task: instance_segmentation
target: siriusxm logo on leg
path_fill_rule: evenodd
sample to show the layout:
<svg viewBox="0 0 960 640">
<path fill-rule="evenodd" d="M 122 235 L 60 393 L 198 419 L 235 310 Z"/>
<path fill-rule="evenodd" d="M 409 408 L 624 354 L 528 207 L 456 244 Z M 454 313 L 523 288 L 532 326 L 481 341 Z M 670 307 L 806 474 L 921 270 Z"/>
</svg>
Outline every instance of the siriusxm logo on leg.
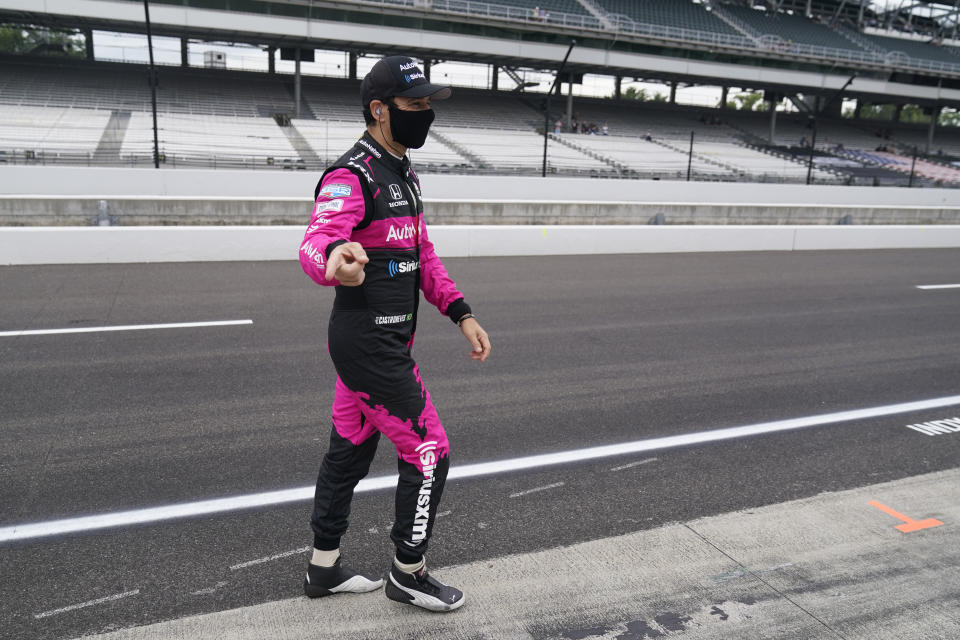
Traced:
<svg viewBox="0 0 960 640">
<path fill-rule="evenodd" d="M 399 274 L 406 273 L 411 273 L 416 271 L 419 269 L 420 265 L 419 261 L 413 261 L 401 262 L 391 259 L 388 264 L 388 269 L 390 277 L 392 278 Z"/>
<path fill-rule="evenodd" d="M 427 528 L 429 522 L 431 494 L 437 460 L 436 451 L 437 441 L 429 441 L 421 444 L 415 450 L 419 455 L 419 460 L 422 468 L 423 478 L 418 497 L 411 541 L 414 545 L 420 543 L 426 538 Z"/>
</svg>

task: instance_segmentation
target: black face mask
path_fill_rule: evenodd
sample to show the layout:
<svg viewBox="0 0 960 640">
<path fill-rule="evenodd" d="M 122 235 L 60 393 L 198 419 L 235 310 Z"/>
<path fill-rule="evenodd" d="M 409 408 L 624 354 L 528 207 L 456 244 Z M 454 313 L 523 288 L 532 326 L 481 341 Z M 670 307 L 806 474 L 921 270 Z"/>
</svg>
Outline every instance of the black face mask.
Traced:
<svg viewBox="0 0 960 640">
<path fill-rule="evenodd" d="M 435 117 L 433 109 L 413 111 L 402 110 L 391 104 L 389 106 L 391 135 L 395 141 L 407 148 L 418 149 L 424 145 L 431 125 Z"/>
</svg>

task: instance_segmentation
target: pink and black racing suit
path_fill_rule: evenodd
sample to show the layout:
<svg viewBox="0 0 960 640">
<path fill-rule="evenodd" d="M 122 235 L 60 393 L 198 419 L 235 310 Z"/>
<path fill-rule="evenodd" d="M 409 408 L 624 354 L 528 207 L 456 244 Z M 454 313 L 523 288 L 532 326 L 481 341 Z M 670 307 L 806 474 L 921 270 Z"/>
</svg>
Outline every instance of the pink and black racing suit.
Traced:
<svg viewBox="0 0 960 640">
<path fill-rule="evenodd" d="M 317 284 L 337 287 L 328 329 L 328 349 L 338 375 L 332 412 L 333 426 L 330 445 L 318 475 L 312 521 L 316 549 L 335 550 L 347 528 L 350 505 L 355 485 L 367 474 L 381 433 L 396 446 L 399 468 L 395 520 L 391 535 L 401 560 L 413 561 L 425 553 L 449 466 L 448 439 L 411 354 L 421 289 L 426 299 L 454 321 L 471 311 L 435 252 L 424 224 L 419 182 L 406 157 L 398 160 L 367 133 L 322 176 L 315 193 L 315 207 L 299 253 L 302 268 Z M 335 247 L 348 241 L 361 243 L 368 257 L 363 285 L 349 288 L 325 277 L 326 262 Z"/>
</svg>

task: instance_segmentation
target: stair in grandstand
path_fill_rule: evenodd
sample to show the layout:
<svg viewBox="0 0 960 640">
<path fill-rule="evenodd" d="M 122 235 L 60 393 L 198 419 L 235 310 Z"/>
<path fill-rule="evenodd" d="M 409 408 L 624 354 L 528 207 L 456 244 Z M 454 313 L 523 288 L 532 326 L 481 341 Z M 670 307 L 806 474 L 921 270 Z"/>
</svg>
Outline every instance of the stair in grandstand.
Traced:
<svg viewBox="0 0 960 640">
<path fill-rule="evenodd" d="M 298 117 L 301 119 L 316 119 L 316 116 L 303 91 L 301 91 L 300 102 L 300 112 Z M 289 94 L 291 99 L 291 116 L 296 112 L 295 95 L 296 92 L 293 80 L 288 80 L 283 83 Z M 272 116 L 274 113 L 261 113 L 261 115 L 267 115 Z"/>
<path fill-rule="evenodd" d="M 120 152 L 131 117 L 131 111 L 114 110 L 104 129 L 93 155 L 94 161 L 98 164 L 114 164 L 120 162 Z"/>
<path fill-rule="evenodd" d="M 836 24 L 833 28 L 842 36 L 849 40 L 853 43 L 884 58 L 889 52 L 880 47 L 857 32 L 844 25 Z"/>
<path fill-rule="evenodd" d="M 756 39 L 764 35 L 745 22 L 733 15 L 725 11 L 722 4 L 718 3 L 711 4 L 712 14 L 746 37 L 752 39 Z"/>
<path fill-rule="evenodd" d="M 478 156 L 469 151 L 466 147 L 457 143 L 439 131 L 435 128 L 431 128 L 427 135 L 438 141 L 447 147 L 465 158 L 475 167 L 482 169 L 488 168 L 487 164 Z"/>
<path fill-rule="evenodd" d="M 589 13 L 596 17 L 605 28 L 609 30 L 614 30 L 614 25 L 607 12 L 606 12 L 598 6 L 594 0 L 578 0 L 579 4 L 585 8 Z"/>
<path fill-rule="evenodd" d="M 698 153 L 694 152 L 692 156 L 705 163 L 722 168 L 739 178 L 745 178 L 748 174 L 744 171 L 732 165 Z M 683 149 L 668 141 L 652 138 L 648 141 L 660 146 L 677 152 L 684 155 L 689 155 L 689 149 Z"/>
<path fill-rule="evenodd" d="M 283 132 L 299 156 L 299 160 L 296 164 L 296 168 L 302 170 L 322 170 L 324 167 L 324 162 L 286 114 L 275 114 L 274 118 L 282 132 Z"/>
<path fill-rule="evenodd" d="M 608 165 L 617 171 L 621 175 L 625 177 L 636 177 L 638 173 L 625 164 L 617 161 L 605 155 L 592 150 L 584 146 L 579 145 L 564 137 L 552 133 L 548 134 L 550 139 L 560 144 L 598 160 Z"/>
</svg>

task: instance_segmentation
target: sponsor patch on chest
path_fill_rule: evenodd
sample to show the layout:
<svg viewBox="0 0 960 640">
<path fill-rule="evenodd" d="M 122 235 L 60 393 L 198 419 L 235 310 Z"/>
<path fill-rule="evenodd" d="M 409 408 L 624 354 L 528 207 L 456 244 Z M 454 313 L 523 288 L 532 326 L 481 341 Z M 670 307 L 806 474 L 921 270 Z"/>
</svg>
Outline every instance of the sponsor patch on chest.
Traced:
<svg viewBox="0 0 960 640">
<path fill-rule="evenodd" d="M 386 237 L 386 241 L 390 242 L 394 240 L 406 240 L 413 239 L 417 230 L 413 224 L 406 224 L 402 226 L 398 226 L 391 224 Z"/>
</svg>

